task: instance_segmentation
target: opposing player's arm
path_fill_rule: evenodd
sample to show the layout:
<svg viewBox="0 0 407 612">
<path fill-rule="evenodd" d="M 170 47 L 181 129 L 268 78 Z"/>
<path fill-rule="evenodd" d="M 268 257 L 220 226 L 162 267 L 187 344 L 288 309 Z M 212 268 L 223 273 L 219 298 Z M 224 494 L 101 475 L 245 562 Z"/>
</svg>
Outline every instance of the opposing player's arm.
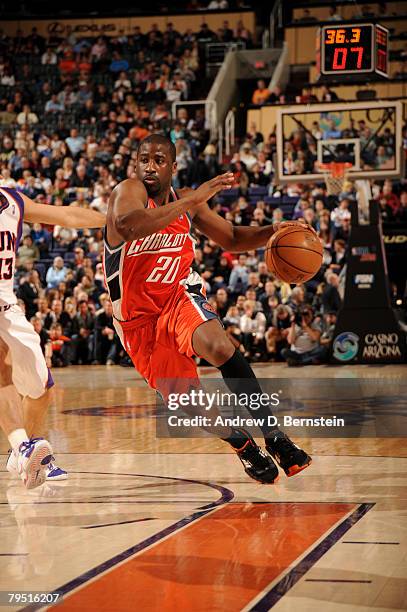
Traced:
<svg viewBox="0 0 407 612">
<path fill-rule="evenodd" d="M 24 201 L 24 220 L 31 223 L 40 223 L 54 225 L 60 225 L 64 227 L 75 228 L 99 228 L 104 226 L 106 221 L 105 215 L 93 210 L 83 209 L 76 207 L 57 207 L 36 203 L 26 196 L 22 194 L 20 194 Z"/>
<path fill-rule="evenodd" d="M 220 191 L 231 186 L 234 176 L 228 173 L 213 179 L 202 185 L 196 190 L 191 190 L 183 197 L 167 206 L 159 206 L 155 208 L 144 208 L 147 201 L 147 192 L 142 182 L 137 179 L 128 179 L 120 183 L 113 191 L 110 198 L 107 217 L 108 239 L 112 246 L 123 240 L 129 241 L 144 237 L 165 228 L 180 215 L 195 208 Z"/>
</svg>

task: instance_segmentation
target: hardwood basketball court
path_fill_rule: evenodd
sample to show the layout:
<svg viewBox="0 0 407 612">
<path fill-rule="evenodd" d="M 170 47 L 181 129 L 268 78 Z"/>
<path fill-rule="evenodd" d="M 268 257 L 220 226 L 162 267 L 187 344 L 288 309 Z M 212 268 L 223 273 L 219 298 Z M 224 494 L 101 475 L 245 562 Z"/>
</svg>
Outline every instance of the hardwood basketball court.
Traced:
<svg viewBox="0 0 407 612">
<path fill-rule="evenodd" d="M 56 380 L 55 403 L 48 417 L 46 435 L 54 447 L 60 465 L 69 471 L 69 480 L 28 491 L 4 469 L 8 444 L 2 440 L 3 461 L 1 506 L 0 591 L 62 592 L 63 599 L 56 609 L 71 611 L 184 610 L 318 610 L 331 611 L 403 610 L 407 601 L 406 565 L 407 461 L 404 438 L 294 439 L 313 455 L 313 464 L 301 474 L 289 479 L 282 475 L 276 486 L 259 485 L 246 476 L 238 460 L 225 444 L 213 439 L 157 439 L 154 413 L 155 395 L 132 368 L 90 366 L 54 371 Z M 405 377 L 405 366 L 288 367 L 274 364 L 254 366 L 258 377 L 356 378 L 391 380 L 395 398 Z M 38 610 L 45 604 L 20 604 L 4 610 Z M 214 368 L 201 368 L 202 375 L 215 376 Z M 391 409 L 392 396 L 385 399 Z"/>
</svg>

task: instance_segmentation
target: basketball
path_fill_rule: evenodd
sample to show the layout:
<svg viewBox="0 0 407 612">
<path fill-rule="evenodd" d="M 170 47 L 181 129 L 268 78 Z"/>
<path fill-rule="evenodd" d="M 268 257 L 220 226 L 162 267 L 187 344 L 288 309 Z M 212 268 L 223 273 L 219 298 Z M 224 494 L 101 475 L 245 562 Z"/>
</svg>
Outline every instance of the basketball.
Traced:
<svg viewBox="0 0 407 612">
<path fill-rule="evenodd" d="M 269 271 L 279 279 L 291 284 L 305 282 L 311 279 L 318 271 L 322 264 L 322 259 L 323 247 L 321 242 L 314 232 L 310 229 L 306 227 L 287 226 L 279 230 L 272 235 L 267 244 L 265 256 L 265 260 Z"/>
</svg>

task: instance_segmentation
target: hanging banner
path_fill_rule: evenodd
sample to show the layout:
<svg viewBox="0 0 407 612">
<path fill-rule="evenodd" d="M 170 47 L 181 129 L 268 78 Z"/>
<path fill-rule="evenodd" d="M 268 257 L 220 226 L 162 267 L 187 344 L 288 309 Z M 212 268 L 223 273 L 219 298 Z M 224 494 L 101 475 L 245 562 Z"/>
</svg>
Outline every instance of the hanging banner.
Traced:
<svg viewBox="0 0 407 612">
<path fill-rule="evenodd" d="M 388 276 L 381 222 L 377 202 L 370 201 L 370 225 L 359 225 L 356 203 L 351 205 L 352 224 L 347 253 L 347 265 L 345 294 L 342 307 L 339 312 L 332 345 L 332 362 L 339 364 L 362 363 L 395 363 L 405 361 L 406 351 L 406 335 L 399 325 L 391 305 Z"/>
</svg>

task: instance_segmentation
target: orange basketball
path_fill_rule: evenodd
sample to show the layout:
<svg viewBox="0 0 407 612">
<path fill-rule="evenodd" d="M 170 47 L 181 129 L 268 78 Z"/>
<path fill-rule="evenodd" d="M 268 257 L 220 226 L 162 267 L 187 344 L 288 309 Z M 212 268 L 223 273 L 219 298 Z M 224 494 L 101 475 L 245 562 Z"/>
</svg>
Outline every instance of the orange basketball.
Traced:
<svg viewBox="0 0 407 612">
<path fill-rule="evenodd" d="M 314 232 L 309 228 L 292 225 L 284 227 L 271 236 L 267 244 L 265 255 L 265 260 L 268 268 L 271 273 L 281 280 L 291 284 L 307 282 L 318 272 L 322 264 L 323 247 L 321 242 Z"/>
</svg>

